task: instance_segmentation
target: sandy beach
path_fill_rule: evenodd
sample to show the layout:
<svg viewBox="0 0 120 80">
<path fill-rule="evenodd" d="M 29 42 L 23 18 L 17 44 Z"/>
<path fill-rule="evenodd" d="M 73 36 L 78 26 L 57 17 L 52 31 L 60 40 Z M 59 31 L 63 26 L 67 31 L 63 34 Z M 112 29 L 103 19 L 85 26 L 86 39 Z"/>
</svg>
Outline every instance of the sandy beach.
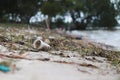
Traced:
<svg viewBox="0 0 120 80">
<path fill-rule="evenodd" d="M 54 41 L 54 36 L 55 38 L 55 42 L 53 42 L 51 42 L 50 46 L 54 48 L 51 49 L 46 51 L 42 50 L 36 51 L 31 46 L 27 46 L 25 45 L 19 41 L 15 42 L 16 40 L 13 36 L 13 41 L 12 43 L 10 42 L 12 41 L 1 42 L 0 51 L 0 62 L 4 61 L 9 62 L 11 62 L 10 69 L 11 69 L 10 72 L 6 72 L 6 73 L 1 71 L 0 74 L 0 78 L 3 80 L 118 80 L 120 79 L 120 75 L 115 66 L 111 64 L 111 61 L 108 61 L 106 57 L 99 56 L 91 54 L 88 55 L 88 52 L 90 53 L 91 53 L 91 49 L 96 50 L 97 48 L 98 47 L 102 45 L 92 46 L 97 43 L 91 44 L 88 40 L 84 41 L 86 40 L 67 39 L 58 35 L 54 34 L 51 33 L 52 37 L 52 40 Z M 19 31 L 19 34 L 17 29 L 16 28 L 13 32 L 16 30 L 16 31 L 18 34 L 16 36 L 23 35 L 25 35 L 25 40 L 22 40 L 28 42 L 26 41 L 29 37 L 33 38 L 34 37 L 30 35 L 40 35 L 40 32 L 38 32 L 34 30 L 30 30 L 30 29 Z M 44 35 L 46 33 L 42 33 L 41 31 L 43 37 L 45 38 Z M 4 35 L 9 37 L 9 35 L 8 33 Z M 27 47 L 27 50 L 22 50 L 26 48 Z M 93 47 L 96 48 L 96 49 L 93 49 Z M 89 51 L 87 52 L 86 51 L 87 49 Z M 22 34 L 20 33 L 21 31 L 22 33 Z M 3 33 L 0 34 L 3 35 Z M 29 36 L 28 34 L 29 31 Z M 12 44 L 12 48 L 11 45 L 11 44 Z"/>
</svg>

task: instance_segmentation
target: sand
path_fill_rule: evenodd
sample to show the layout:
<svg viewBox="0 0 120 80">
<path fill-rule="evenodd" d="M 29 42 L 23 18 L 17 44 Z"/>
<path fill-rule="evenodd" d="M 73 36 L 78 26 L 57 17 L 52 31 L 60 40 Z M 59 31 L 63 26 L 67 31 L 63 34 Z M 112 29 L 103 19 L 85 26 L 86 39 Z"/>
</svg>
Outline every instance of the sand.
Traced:
<svg viewBox="0 0 120 80">
<path fill-rule="evenodd" d="M 117 73 L 114 66 L 113 66 L 109 63 L 108 63 L 106 59 L 101 57 L 94 57 L 94 59 L 90 56 L 82 57 L 78 54 L 76 52 L 64 51 L 65 54 L 70 57 L 62 56 L 58 55 L 60 51 L 52 51 L 51 54 L 47 52 L 39 51 L 41 52 L 26 52 L 26 57 L 34 59 L 34 60 L 17 59 L 13 60 L 14 64 L 16 64 L 16 68 L 14 72 L 10 71 L 12 72 L 6 73 L 0 72 L 0 78 L 3 80 L 119 80 L 120 78 L 120 74 Z M 40 59 L 42 58 L 48 58 L 51 60 L 47 61 L 43 61 L 37 60 L 35 59 Z M 56 53 L 58 54 L 55 54 Z"/>
<path fill-rule="evenodd" d="M 1 72 L 0 73 L 0 79 L 3 80 L 120 80 L 120 73 L 118 73 L 115 67 L 116 66 L 111 65 L 110 62 L 108 62 L 106 58 L 93 56 L 81 56 L 80 53 L 73 51 L 66 51 L 62 50 L 56 51 L 52 50 L 54 51 L 43 51 L 35 52 L 27 51 L 21 56 L 25 58 L 23 59 L 10 58 L 6 57 L 0 56 L 0 61 L 6 60 L 7 61 L 12 61 L 12 64 L 15 64 L 16 66 L 17 67 L 13 68 L 10 69 L 14 69 L 7 73 Z M 13 33 L 14 36 L 17 33 L 19 35 L 25 35 L 25 38 L 28 38 L 33 35 L 34 38 L 34 34 L 38 33 L 39 35 L 43 33 L 42 32 L 38 30 L 38 32 L 37 32 L 33 30 L 29 30 L 29 29 L 25 31 L 23 29 L 21 30 L 15 28 L 11 28 L 13 29 L 9 31 L 9 29 L 8 30 L 9 32 L 8 35 L 12 33 Z M 15 55 L 19 55 L 19 51 L 15 50 L 14 49 L 10 51 L 7 47 L 0 45 L 0 54 L 11 55 L 9 54 Z M 8 34 L 6 30 L 4 34 Z M 31 33 L 29 36 L 27 32 Z M 32 60 L 28 60 L 28 58 L 30 59 Z M 43 32 L 45 33 L 44 30 Z M 2 44 L 5 42 L 1 43 Z M 14 32 L 16 31 L 16 33 Z M 8 37 L 10 37 L 9 35 Z M 48 33 L 49 35 L 49 32 Z M 9 43 L 8 44 L 9 46 Z"/>
</svg>

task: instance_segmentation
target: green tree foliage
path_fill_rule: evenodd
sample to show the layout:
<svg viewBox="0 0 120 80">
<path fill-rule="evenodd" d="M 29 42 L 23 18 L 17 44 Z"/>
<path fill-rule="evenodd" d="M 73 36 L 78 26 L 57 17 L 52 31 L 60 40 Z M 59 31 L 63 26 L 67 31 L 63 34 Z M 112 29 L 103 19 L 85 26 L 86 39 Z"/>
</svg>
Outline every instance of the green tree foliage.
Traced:
<svg viewBox="0 0 120 80">
<path fill-rule="evenodd" d="M 0 0 L 0 10 L 1 8 L 0 12 L 0 16 L 3 21 L 2 17 L 3 19 L 5 15 L 6 16 L 7 14 L 9 20 L 9 17 L 12 17 L 11 21 L 12 19 L 12 21 L 16 21 L 17 17 L 19 17 L 20 18 L 22 22 L 27 23 L 28 23 L 31 16 L 35 15 L 35 14 L 38 10 L 38 1 L 40 0 Z"/>
<path fill-rule="evenodd" d="M 75 24 L 75 27 L 73 28 L 78 29 L 85 29 L 90 26 L 105 27 L 110 28 L 114 27 L 117 23 L 116 19 L 115 18 L 117 15 L 116 11 L 117 13 L 117 11 L 114 6 L 114 4 L 109 1 L 111 0 L 70 0 L 75 4 L 70 5 L 75 7 L 72 7 L 72 9 L 70 9 L 70 13 L 74 24 Z M 81 14 L 82 12 L 82 16 Z"/>
<path fill-rule="evenodd" d="M 15 10 L 15 6 L 11 4 L 13 3 L 11 2 L 15 2 L 15 0 L 0 0 L 0 18 L 1 22 L 6 20 L 7 19 L 6 16 L 8 13 L 12 13 L 13 10 Z"/>
<path fill-rule="evenodd" d="M 112 28 L 117 24 L 117 20 L 115 18 L 117 15 L 117 10 L 115 8 L 113 3 L 112 3 L 108 0 L 98 0 L 98 4 L 97 1 L 94 7 L 98 5 L 99 4 L 98 8 L 97 6 L 95 10 L 96 12 L 96 16 L 95 14 L 96 19 L 94 19 L 93 24 L 93 26 L 97 26 L 102 27 Z"/>
<path fill-rule="evenodd" d="M 21 19 L 23 22 L 27 22 L 28 24 L 30 17 L 31 19 L 31 16 L 35 15 L 37 13 L 38 9 L 38 5 L 36 4 L 38 4 L 38 0 L 19 0 L 17 1 L 18 7 L 17 5 L 18 9 L 18 14 L 19 14 Z"/>
<path fill-rule="evenodd" d="M 92 26 L 93 27 L 103 27 L 110 28 L 110 29 L 114 27 L 117 23 L 116 16 L 117 18 L 119 14 L 120 16 L 120 1 L 118 0 L 114 0 L 112 3 L 112 0 L 0 0 L 0 22 L 7 20 L 6 21 L 12 20 L 10 21 L 16 21 L 18 17 L 21 19 L 21 22 L 28 23 L 30 18 L 34 15 L 39 11 L 41 11 L 43 14 L 48 16 L 48 20 L 49 26 L 50 28 L 52 25 L 52 20 L 53 16 L 54 18 L 58 15 L 60 15 L 64 17 L 64 15 L 69 14 L 72 19 L 73 28 L 78 29 L 85 29 Z M 61 21 L 63 25 L 64 23 L 64 21 L 62 21 L 59 19 L 55 21 L 57 23 Z M 11 17 L 12 17 L 12 19 L 8 19 Z"/>
<path fill-rule="evenodd" d="M 72 19 L 74 26 L 73 25 L 72 29 L 86 29 L 86 28 L 91 26 L 94 27 L 101 27 L 112 28 L 117 24 L 117 20 L 114 18 L 118 15 L 117 13 L 118 9 L 115 9 L 115 5 L 113 2 L 112 4 L 110 0 L 56 0 L 58 1 L 54 0 L 45 0 L 42 5 L 41 10 L 43 14 L 47 15 L 51 18 L 63 12 L 65 13 L 69 13 Z"/>
<path fill-rule="evenodd" d="M 41 9 L 42 13 L 48 16 L 48 20 L 47 24 L 49 24 L 49 26 L 47 27 L 52 28 L 51 25 L 52 27 L 52 17 L 54 17 L 58 14 L 62 13 L 63 9 L 61 8 L 63 8 L 61 4 L 61 1 L 49 0 L 47 1 L 43 1 L 43 3 L 41 7 Z"/>
<path fill-rule="evenodd" d="M 50 1 L 45 1 L 42 5 L 41 9 L 42 13 L 51 17 L 56 16 L 56 14 L 58 14 L 62 11 L 62 7 L 60 3 L 60 1 L 56 1 L 48 0 Z"/>
</svg>

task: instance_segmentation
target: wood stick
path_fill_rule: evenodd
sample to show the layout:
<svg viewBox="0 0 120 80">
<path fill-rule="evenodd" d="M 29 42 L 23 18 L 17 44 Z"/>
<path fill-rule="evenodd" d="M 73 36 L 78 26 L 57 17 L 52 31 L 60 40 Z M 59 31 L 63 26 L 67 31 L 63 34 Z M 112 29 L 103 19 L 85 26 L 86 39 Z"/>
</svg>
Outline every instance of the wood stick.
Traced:
<svg viewBox="0 0 120 80">
<path fill-rule="evenodd" d="M 33 60 L 29 58 L 28 58 L 18 55 L 12 55 L 0 54 L 0 56 L 11 58 L 20 59 Z"/>
<path fill-rule="evenodd" d="M 19 55 L 15 55 L 11 54 L 13 55 L 0 54 L 0 56 L 5 57 L 17 59 L 21 59 L 32 60 L 36 60 L 45 61 L 49 61 L 51 59 L 47 58 L 43 58 L 35 59 L 29 58 Z"/>
</svg>

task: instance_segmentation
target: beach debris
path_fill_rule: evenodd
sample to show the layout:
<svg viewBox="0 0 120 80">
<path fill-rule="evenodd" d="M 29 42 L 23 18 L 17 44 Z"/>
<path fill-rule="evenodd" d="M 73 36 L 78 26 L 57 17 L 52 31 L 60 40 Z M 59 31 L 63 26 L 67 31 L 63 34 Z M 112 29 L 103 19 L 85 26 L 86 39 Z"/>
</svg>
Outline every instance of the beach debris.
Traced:
<svg viewBox="0 0 120 80">
<path fill-rule="evenodd" d="M 91 73 L 86 70 L 83 70 L 79 68 L 78 67 L 78 71 L 89 74 L 91 75 Z"/>
<path fill-rule="evenodd" d="M 43 41 L 42 42 L 42 38 L 41 37 L 37 37 L 35 41 L 33 42 L 33 46 L 34 48 L 39 50 L 42 49 L 50 49 L 50 45 Z"/>
<path fill-rule="evenodd" d="M 5 72 L 9 72 L 11 70 L 10 65 L 11 67 L 11 62 L 6 61 L 2 61 L 1 63 L 0 61 L 0 71 Z"/>
<path fill-rule="evenodd" d="M 11 64 L 11 61 L 2 61 L 1 60 L 0 65 L 11 66 L 12 62 Z"/>
<path fill-rule="evenodd" d="M 69 51 L 74 51 L 79 53 L 82 57 L 89 56 L 96 56 L 103 57 L 107 58 L 108 61 L 112 61 L 114 63 L 112 64 L 118 65 L 120 62 L 120 57 L 119 52 L 112 51 L 112 49 L 111 48 L 108 52 L 109 47 L 104 44 L 98 43 L 88 39 L 87 37 L 80 35 L 72 35 L 70 31 L 70 33 L 66 33 L 62 31 L 58 30 L 60 32 L 54 32 L 49 30 L 38 28 L 33 28 L 34 31 L 32 32 L 32 29 L 21 28 L 21 29 L 14 27 L 16 28 L 11 27 L 13 28 L 2 29 L 0 33 L 0 57 L 4 58 L 17 59 L 34 60 L 33 56 L 29 58 L 30 57 L 27 57 L 29 53 L 27 55 L 26 52 L 28 51 L 33 52 L 37 52 L 41 50 L 47 50 L 51 49 L 51 50 L 47 52 L 54 51 L 58 51 L 62 50 Z M 76 64 L 83 67 L 93 68 L 97 68 L 97 66 L 92 64 L 84 63 L 79 64 L 75 63 L 60 61 L 55 61 L 58 63 L 72 64 Z M 72 58 L 75 56 L 73 55 L 69 55 L 65 52 L 55 52 L 50 54 L 61 56 L 59 57 L 66 58 Z M 86 60 L 93 61 L 93 62 L 95 61 L 102 62 L 96 59 L 98 58 L 86 58 Z M 50 59 L 44 58 L 40 58 L 37 60 L 46 61 L 52 60 Z M 15 52 L 13 53 L 11 55 L 11 52 Z M 11 66 L 10 68 L 12 69 Z M 29 31 L 30 29 L 31 31 Z M 119 70 L 120 72 L 120 69 Z"/>
<path fill-rule="evenodd" d="M 44 41 L 45 43 L 50 44 L 50 40 L 49 39 L 45 39 Z"/>
<path fill-rule="evenodd" d="M 10 68 L 9 67 L 4 65 L 0 65 L 0 71 L 5 72 L 9 72 L 10 70 Z"/>
<path fill-rule="evenodd" d="M 0 71 L 5 72 L 7 72 L 14 73 L 16 69 L 17 69 L 16 64 L 14 64 L 12 59 L 7 59 L 9 60 L 2 60 L 0 63 Z"/>
<path fill-rule="evenodd" d="M 48 58 L 40 58 L 36 60 L 45 61 L 50 61 L 50 59 Z"/>
<path fill-rule="evenodd" d="M 0 34 L 0 42 L 6 42 L 10 41 L 8 38 Z"/>
<path fill-rule="evenodd" d="M 54 36 L 50 36 L 47 38 L 51 39 L 55 39 L 55 37 Z"/>
<path fill-rule="evenodd" d="M 12 55 L 0 54 L 0 56 L 10 58 L 17 59 L 21 59 L 32 60 L 30 59 L 20 55 L 10 54 Z"/>
<path fill-rule="evenodd" d="M 92 64 L 85 63 L 81 63 L 83 64 L 80 64 L 80 66 L 92 68 L 94 68 L 98 69 L 98 67 Z"/>
</svg>

